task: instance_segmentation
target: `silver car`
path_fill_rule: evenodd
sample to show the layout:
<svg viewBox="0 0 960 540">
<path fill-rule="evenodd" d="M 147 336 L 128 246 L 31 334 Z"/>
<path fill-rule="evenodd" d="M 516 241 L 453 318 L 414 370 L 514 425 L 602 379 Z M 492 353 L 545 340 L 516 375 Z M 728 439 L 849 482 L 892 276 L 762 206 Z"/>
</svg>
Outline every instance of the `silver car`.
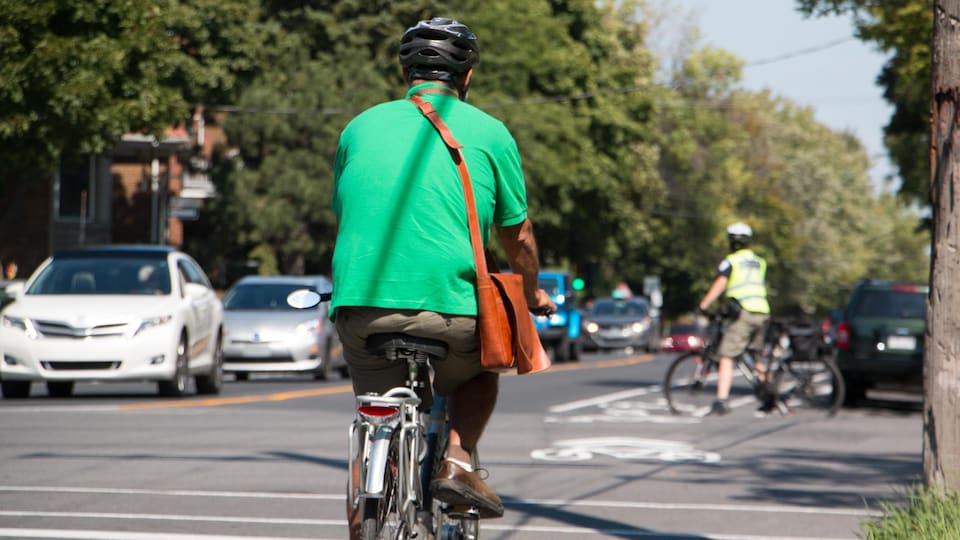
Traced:
<svg viewBox="0 0 960 540">
<path fill-rule="evenodd" d="M 224 371 L 233 373 L 237 380 L 247 380 L 250 373 L 310 373 L 318 380 L 327 380 L 335 369 L 344 377 L 350 376 L 335 327 L 328 319 L 329 302 L 323 302 L 311 309 L 298 309 L 288 304 L 287 298 L 294 290 L 309 289 L 324 293 L 332 290 L 332 283 L 324 276 L 248 276 L 241 279 L 227 291 L 223 299 L 225 332 L 224 349 Z"/>
</svg>

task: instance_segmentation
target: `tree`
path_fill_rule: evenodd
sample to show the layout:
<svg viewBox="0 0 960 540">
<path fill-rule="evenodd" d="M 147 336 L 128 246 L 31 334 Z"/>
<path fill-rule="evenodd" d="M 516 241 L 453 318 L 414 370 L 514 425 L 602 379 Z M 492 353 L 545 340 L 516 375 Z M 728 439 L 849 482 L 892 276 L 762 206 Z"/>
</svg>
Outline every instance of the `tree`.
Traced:
<svg viewBox="0 0 960 540">
<path fill-rule="evenodd" d="M 648 117 L 649 97 L 641 92 L 623 92 L 649 83 L 654 62 L 643 46 L 643 26 L 635 19 L 634 2 L 606 3 L 601 10 L 590 0 L 555 2 L 543 0 L 519 3 L 504 0 L 460 2 L 454 10 L 448 2 L 370 2 L 269 3 L 267 17 L 282 27 L 284 39 L 264 49 L 266 71 L 244 92 L 239 113 L 231 113 L 225 127 L 231 144 L 239 150 L 238 159 L 224 172 L 219 190 L 225 195 L 219 216 L 221 236 L 231 237 L 230 253 L 245 258 L 255 249 L 278 262 L 277 272 L 297 270 L 300 259 L 308 269 L 326 271 L 334 235 L 329 205 L 332 159 L 340 129 L 354 114 L 380 101 L 401 97 L 405 91 L 395 54 L 400 34 L 413 22 L 436 13 L 455 13 L 479 35 L 481 57 L 469 100 L 503 120 L 516 137 L 522 155 L 530 205 L 546 266 L 573 266 L 581 261 L 601 261 L 612 276 L 633 271 L 637 257 L 655 238 L 640 207 L 660 192 Z"/>
<path fill-rule="evenodd" d="M 926 205 L 928 201 L 928 183 L 930 176 L 928 114 L 930 67 L 930 38 L 933 21 L 930 7 L 932 0 L 902 0 L 894 2 L 878 2 L 874 0 L 797 0 L 798 10 L 811 15 L 852 14 L 858 38 L 875 43 L 882 51 L 892 54 L 876 80 L 883 87 L 885 99 L 894 106 L 894 112 L 885 128 L 885 144 L 898 170 L 901 181 L 900 193 L 905 200 Z"/>
<path fill-rule="evenodd" d="M 928 298 L 927 331 L 925 340 L 923 461 L 924 479 L 927 486 L 960 491 L 960 425 L 957 421 L 960 411 L 957 395 L 960 378 L 960 347 L 957 340 L 960 335 L 960 313 L 956 308 L 960 303 L 960 245 L 956 231 L 960 223 L 960 194 L 954 185 L 960 174 L 960 149 L 956 148 L 957 134 L 960 129 L 960 31 L 960 0 L 934 0 L 933 5 L 934 27 L 932 45 L 932 113 L 930 166 L 932 171 L 930 192 L 933 211 L 933 226 L 931 288 Z"/>
<path fill-rule="evenodd" d="M 867 152 L 852 134 L 834 131 L 816 121 L 812 110 L 764 92 L 750 92 L 738 88 L 741 60 L 722 50 L 694 49 L 682 63 L 657 102 L 660 148 L 660 173 L 669 193 L 667 204 L 646 218 L 663 224 L 660 243 L 671 247 L 661 257 L 668 306 L 675 312 L 689 310 L 708 287 L 714 267 L 727 251 L 723 228 L 732 221 L 745 220 L 755 229 L 755 249 L 768 259 L 771 296 L 775 312 L 799 310 L 809 313 L 822 312 L 836 305 L 845 287 L 864 276 L 923 281 L 925 276 L 927 236 L 916 228 L 918 215 L 896 204 L 891 196 L 873 193 L 869 182 Z"/>
<path fill-rule="evenodd" d="M 258 23 L 259 4 L 258 0 L 146 0 L 128 3 L 104 0 L 0 0 L 0 179 L 0 216 L 16 215 L 8 210 L 18 204 L 25 182 L 49 179 L 61 153 L 100 153 L 109 151 L 123 133 L 144 131 L 161 137 L 166 127 L 190 117 L 192 104 L 233 100 L 243 79 L 253 73 L 257 67 L 252 60 L 266 29 Z"/>
</svg>

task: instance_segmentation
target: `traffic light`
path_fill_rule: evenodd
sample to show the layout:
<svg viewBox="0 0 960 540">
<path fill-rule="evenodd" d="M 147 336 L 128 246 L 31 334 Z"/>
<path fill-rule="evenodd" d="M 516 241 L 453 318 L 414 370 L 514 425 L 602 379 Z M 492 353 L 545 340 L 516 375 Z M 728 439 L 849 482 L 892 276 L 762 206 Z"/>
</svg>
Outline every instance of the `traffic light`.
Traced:
<svg viewBox="0 0 960 540">
<path fill-rule="evenodd" d="M 575 291 L 580 291 L 584 289 L 585 283 L 583 279 L 578 277 L 572 280 L 572 286 Z"/>
</svg>

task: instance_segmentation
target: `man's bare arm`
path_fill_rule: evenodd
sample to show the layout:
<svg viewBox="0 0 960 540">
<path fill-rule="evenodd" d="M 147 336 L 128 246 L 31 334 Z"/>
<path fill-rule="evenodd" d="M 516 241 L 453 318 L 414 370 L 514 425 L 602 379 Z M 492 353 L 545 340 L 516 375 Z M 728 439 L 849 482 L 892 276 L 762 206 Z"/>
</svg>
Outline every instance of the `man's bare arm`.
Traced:
<svg viewBox="0 0 960 540">
<path fill-rule="evenodd" d="M 536 313 L 547 311 L 556 312 L 556 306 L 545 291 L 539 288 L 538 282 L 539 266 L 538 252 L 532 224 L 528 218 L 519 224 L 507 227 L 496 227 L 499 239 L 505 250 L 511 270 L 523 277 L 524 291 L 529 309 Z"/>
</svg>

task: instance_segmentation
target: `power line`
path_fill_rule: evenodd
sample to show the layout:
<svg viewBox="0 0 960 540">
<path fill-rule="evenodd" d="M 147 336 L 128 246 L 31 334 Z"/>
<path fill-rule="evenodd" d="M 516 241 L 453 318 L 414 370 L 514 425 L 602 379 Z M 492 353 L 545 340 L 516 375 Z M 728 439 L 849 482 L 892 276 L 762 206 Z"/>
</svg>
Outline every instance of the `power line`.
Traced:
<svg viewBox="0 0 960 540">
<path fill-rule="evenodd" d="M 495 103 L 479 104 L 482 109 L 497 109 L 507 107 L 578 101 L 607 95 L 628 94 L 651 89 L 651 84 L 618 87 L 590 92 L 586 92 L 556 96 L 545 96 L 528 98 L 507 103 Z M 324 116 L 336 116 L 360 112 L 343 109 L 315 109 L 311 110 L 278 108 L 246 107 L 231 105 L 209 105 L 208 108 L 218 112 L 284 115 L 317 114 Z M 856 39 L 853 37 L 843 37 L 822 44 L 768 58 L 746 63 L 745 67 L 761 66 L 792 59 L 801 56 L 828 49 Z M 705 107 L 717 109 L 729 108 L 729 106 L 718 104 L 710 104 Z"/>
<path fill-rule="evenodd" d="M 849 35 L 848 37 L 840 38 L 822 44 L 764 59 L 749 62 L 745 63 L 745 67 L 751 67 L 770 64 L 817 52 L 831 48 L 856 39 Z"/>
</svg>

